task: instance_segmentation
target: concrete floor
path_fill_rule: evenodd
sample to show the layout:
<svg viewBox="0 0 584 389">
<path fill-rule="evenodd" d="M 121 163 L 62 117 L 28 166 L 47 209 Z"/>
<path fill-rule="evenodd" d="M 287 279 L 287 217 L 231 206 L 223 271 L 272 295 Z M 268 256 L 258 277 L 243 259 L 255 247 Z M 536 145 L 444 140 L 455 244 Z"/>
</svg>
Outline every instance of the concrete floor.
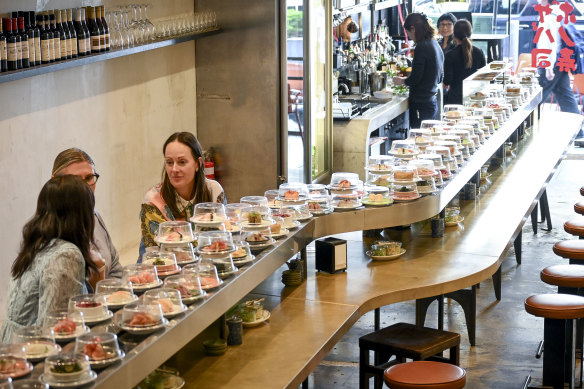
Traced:
<svg viewBox="0 0 584 389">
<path fill-rule="evenodd" d="M 526 376 L 530 373 L 533 378 L 532 385 L 540 383 L 542 359 L 535 359 L 536 348 L 543 335 L 543 319 L 537 318 L 526 313 L 523 306 L 524 300 L 531 294 L 557 291 L 539 280 L 539 272 L 544 266 L 566 262 L 552 253 L 552 246 L 556 241 L 572 237 L 563 230 L 563 222 L 578 215 L 573 212 L 573 204 L 584 199 L 579 195 L 579 189 L 584 183 L 584 149 L 572 148 L 569 153 L 569 159 L 563 161 L 547 188 L 553 226 L 552 232 L 539 230 L 535 235 L 529 222 L 523 227 L 523 265 L 517 265 L 513 248 L 508 252 L 502 265 L 502 301 L 495 300 L 491 279 L 482 282 L 478 291 L 477 310 L 476 347 L 471 347 L 468 340 L 463 311 L 457 303 L 449 300 L 445 303 L 445 329 L 461 333 L 461 366 L 467 370 L 467 388 L 515 388 L 520 388 Z M 358 337 L 373 331 L 373 312 L 368 312 L 354 326 L 337 344 L 309 377 L 309 387 L 321 389 L 336 388 L 358 388 L 358 364 L 359 358 Z M 383 307 L 381 311 L 382 327 L 401 321 L 413 323 L 415 319 L 415 304 L 411 301 Z M 437 305 L 435 301 L 428 311 L 426 326 L 437 327 Z M 373 380 L 369 382 L 373 388 Z"/>
</svg>

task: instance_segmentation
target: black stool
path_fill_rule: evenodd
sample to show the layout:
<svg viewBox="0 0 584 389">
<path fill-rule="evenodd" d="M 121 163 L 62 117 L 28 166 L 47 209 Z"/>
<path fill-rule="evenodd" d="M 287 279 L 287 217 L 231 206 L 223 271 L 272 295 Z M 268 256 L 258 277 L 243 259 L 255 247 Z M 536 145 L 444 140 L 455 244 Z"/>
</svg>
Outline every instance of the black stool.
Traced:
<svg viewBox="0 0 584 389">
<path fill-rule="evenodd" d="M 456 333 L 419 326 L 407 323 L 398 323 L 363 336 L 359 340 L 360 355 L 359 370 L 359 389 L 369 388 L 369 379 L 374 376 L 374 388 L 382 388 L 384 370 L 388 367 L 397 363 L 405 362 L 406 358 L 417 360 L 432 360 L 451 363 L 455 365 L 459 365 L 459 357 L 460 335 Z M 370 364 L 369 352 L 374 350 L 374 365 Z M 442 352 L 449 349 L 449 359 L 442 357 Z M 388 361 L 392 356 L 396 356 L 394 360 Z"/>
</svg>

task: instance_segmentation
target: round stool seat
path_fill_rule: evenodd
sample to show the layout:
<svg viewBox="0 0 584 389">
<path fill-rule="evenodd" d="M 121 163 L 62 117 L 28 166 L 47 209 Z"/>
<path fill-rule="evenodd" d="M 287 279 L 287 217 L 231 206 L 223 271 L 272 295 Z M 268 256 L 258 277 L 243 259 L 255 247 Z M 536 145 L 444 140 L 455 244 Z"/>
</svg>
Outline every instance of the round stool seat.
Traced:
<svg viewBox="0 0 584 389">
<path fill-rule="evenodd" d="M 533 295 L 526 299 L 524 304 L 527 312 L 535 316 L 551 319 L 576 319 L 584 317 L 584 297 L 576 295 L 566 294 L 541 294 L 537 295 Z"/>
<path fill-rule="evenodd" d="M 580 193 L 583 197 L 584 195 L 584 187 L 583 185 L 580 189 Z"/>
<path fill-rule="evenodd" d="M 543 269 L 540 274 L 540 277 L 542 281 L 548 284 L 562 287 L 577 288 L 584 287 L 584 265 L 567 265 L 557 265 L 549 266 Z"/>
<path fill-rule="evenodd" d="M 580 218 L 573 219 L 565 222 L 564 225 L 564 229 L 567 233 L 581 237 L 584 237 L 584 218 L 580 217 Z"/>
<path fill-rule="evenodd" d="M 466 381 L 466 374 L 465 370 L 455 365 L 441 362 L 429 361 L 415 361 L 393 365 L 384 372 L 384 380 L 390 389 L 418 389 L 422 388 L 427 389 L 457 389 L 464 388 Z"/>
<path fill-rule="evenodd" d="M 575 212 L 579 214 L 584 215 L 584 202 L 577 202 L 574 206 L 574 208 Z"/>
<path fill-rule="evenodd" d="M 562 241 L 555 243 L 553 247 L 553 251 L 555 254 L 564 258 L 580 260 L 584 260 L 584 240 L 576 239 L 578 240 L 568 240 Z"/>
</svg>

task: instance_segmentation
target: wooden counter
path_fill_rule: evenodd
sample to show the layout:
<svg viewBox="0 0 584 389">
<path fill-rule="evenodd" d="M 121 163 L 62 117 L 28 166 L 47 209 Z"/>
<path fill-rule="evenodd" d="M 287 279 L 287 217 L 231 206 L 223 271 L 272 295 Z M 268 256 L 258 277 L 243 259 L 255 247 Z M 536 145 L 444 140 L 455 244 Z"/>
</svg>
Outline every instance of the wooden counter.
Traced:
<svg viewBox="0 0 584 389">
<path fill-rule="evenodd" d="M 276 272 L 254 290 L 255 297 L 264 297 L 272 315 L 268 324 L 244 331 L 244 345 L 229 348 L 226 354 L 220 357 L 206 357 L 192 362 L 192 368 L 181 372 L 188 383 L 186 387 L 207 388 L 229 387 L 246 388 L 266 388 L 297 387 L 318 364 L 361 315 L 375 308 L 397 302 L 438 295 L 468 287 L 480 282 L 494 274 L 532 207 L 532 202 L 552 176 L 555 168 L 562 158 L 564 151 L 582 122 L 582 116 L 552 112 L 546 114 L 534 131 L 519 144 L 516 158 L 510 160 L 495 171 L 490 179 L 489 188 L 474 201 L 460 202 L 461 213 L 466 219 L 460 227 L 446 228 L 445 236 L 441 239 L 431 238 L 428 224 L 420 223 L 394 237 L 402 240 L 407 251 L 400 259 L 386 262 L 372 262 L 364 253 L 369 247 L 360 241 L 360 233 L 348 234 L 348 272 L 339 274 L 314 273 L 314 263 L 309 261 L 309 279 L 297 288 L 286 288 L 279 282 L 280 272 Z M 567 130 L 558 132 L 557 125 L 560 121 Z M 319 230 L 317 218 L 315 231 Z"/>
</svg>

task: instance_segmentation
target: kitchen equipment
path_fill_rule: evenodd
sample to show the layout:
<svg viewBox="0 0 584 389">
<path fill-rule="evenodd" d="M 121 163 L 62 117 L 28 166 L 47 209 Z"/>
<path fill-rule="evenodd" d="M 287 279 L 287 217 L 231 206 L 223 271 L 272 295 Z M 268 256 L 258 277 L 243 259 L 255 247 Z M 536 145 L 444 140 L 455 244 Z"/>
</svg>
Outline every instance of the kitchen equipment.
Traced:
<svg viewBox="0 0 584 389">
<path fill-rule="evenodd" d="M 377 71 L 369 74 L 370 91 L 373 93 L 374 92 L 381 91 L 385 89 L 387 85 L 387 73 L 385 72 L 381 72 Z"/>
</svg>

